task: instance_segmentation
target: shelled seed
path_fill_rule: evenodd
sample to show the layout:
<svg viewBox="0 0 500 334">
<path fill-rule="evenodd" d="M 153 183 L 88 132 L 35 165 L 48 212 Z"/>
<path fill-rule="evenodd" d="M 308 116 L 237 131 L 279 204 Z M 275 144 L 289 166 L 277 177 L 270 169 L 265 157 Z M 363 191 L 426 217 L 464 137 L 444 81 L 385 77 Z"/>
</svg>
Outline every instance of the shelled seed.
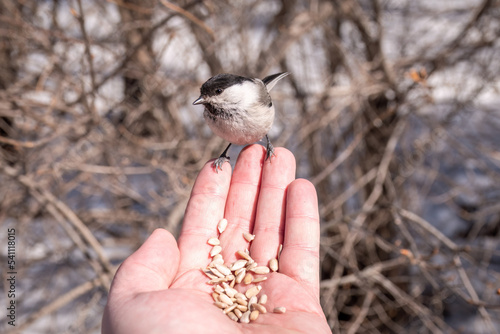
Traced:
<svg viewBox="0 0 500 334">
<path fill-rule="evenodd" d="M 232 302 L 231 298 L 224 294 L 222 294 L 219 296 L 219 300 L 223 303 L 227 304 L 228 305 L 233 305 L 233 300 Z"/>
<path fill-rule="evenodd" d="M 252 298 L 250 297 L 255 296 L 261 291 L 262 287 L 259 285 L 249 288 L 245 293 L 245 296 L 248 298 Z"/>
<path fill-rule="evenodd" d="M 278 271 L 278 261 L 282 248 L 282 244 L 278 250 L 277 259 L 273 258 L 268 262 L 268 266 L 260 265 L 253 260 L 248 249 L 236 251 L 237 259 L 231 263 L 224 261 L 222 254 L 222 246 L 218 237 L 211 237 L 206 242 L 213 247 L 210 251 L 211 260 L 209 264 L 206 268 L 200 270 L 210 279 L 207 283 L 213 285 L 213 291 L 211 295 L 215 306 L 222 310 L 231 320 L 243 323 L 248 323 L 256 320 L 262 314 L 268 313 L 265 305 L 268 299 L 267 294 L 262 294 L 259 299 L 258 295 L 263 287 L 259 285 L 252 286 L 244 292 L 238 292 L 236 285 L 243 283 L 248 284 L 262 282 L 268 278 L 267 274 Z M 222 218 L 217 225 L 217 229 L 220 235 L 225 231 L 228 225 L 228 221 Z M 247 242 L 252 242 L 256 236 L 249 233 L 244 233 L 243 236 Z M 277 307 L 273 309 L 273 313 L 286 313 L 286 307 Z"/>
<path fill-rule="evenodd" d="M 228 314 L 228 313 L 233 311 L 236 307 L 238 305 L 234 304 L 230 306 L 229 306 L 226 308 L 225 308 L 223 312 L 225 313 L 223 314 Z"/>
<path fill-rule="evenodd" d="M 243 279 L 243 283 L 245 284 L 249 284 L 252 283 L 253 279 L 253 275 L 249 273 L 247 273 Z"/>
<path fill-rule="evenodd" d="M 214 305 L 222 309 L 224 309 L 228 307 L 229 306 L 225 303 L 218 301 L 213 303 L 215 304 Z"/>
<path fill-rule="evenodd" d="M 248 261 L 252 260 L 251 259 L 250 255 L 247 253 L 243 251 L 239 250 L 238 249 L 237 253 L 239 256 Z"/>
<path fill-rule="evenodd" d="M 248 309 L 248 307 L 244 305 L 237 305 L 237 309 L 238 309 L 243 312 L 246 312 Z"/>
<path fill-rule="evenodd" d="M 235 280 L 237 284 L 238 282 L 238 284 L 242 282 L 246 274 L 246 271 L 243 267 L 243 270 L 237 274 L 236 278 Z"/>
<path fill-rule="evenodd" d="M 282 314 L 286 312 L 286 308 L 281 306 L 282 307 L 275 307 L 273 310 L 274 313 Z"/>
<path fill-rule="evenodd" d="M 218 245 L 217 245 L 215 246 L 214 246 L 210 252 L 210 256 L 212 257 L 218 254 L 222 251 L 222 247 Z"/>
<path fill-rule="evenodd" d="M 267 280 L 267 276 L 262 276 L 260 277 L 254 278 L 252 282 L 253 283 L 257 283 L 262 282 L 266 280 Z"/>
<path fill-rule="evenodd" d="M 237 322 L 240 319 L 234 314 L 236 313 L 230 312 L 226 314 L 228 315 L 227 316 L 232 320 Z"/>
<path fill-rule="evenodd" d="M 230 266 L 231 271 L 236 271 L 240 269 L 243 269 L 247 264 L 248 260 L 242 259 L 244 260 L 238 260 L 232 264 L 231 268 Z"/>
<path fill-rule="evenodd" d="M 258 265 L 258 264 L 254 262 L 251 262 L 249 261 L 246 267 L 247 270 L 251 270 L 259 266 Z"/>
<path fill-rule="evenodd" d="M 254 240 L 255 236 L 255 235 L 248 233 L 243 233 L 243 236 L 246 241 L 250 242 Z"/>
<path fill-rule="evenodd" d="M 222 234 L 225 230 L 228 224 L 228 223 L 227 219 L 224 218 L 220 220 L 218 224 L 218 228 L 217 226 L 219 233 L 221 233 Z"/>
<path fill-rule="evenodd" d="M 271 271 L 270 270 L 268 267 L 264 266 L 258 266 L 251 269 L 250 270 L 257 274 L 267 274 Z"/>
<path fill-rule="evenodd" d="M 229 268 L 222 264 L 216 264 L 215 267 L 219 272 L 225 276 L 229 275 L 231 274 L 231 270 Z"/>
<path fill-rule="evenodd" d="M 239 320 L 242 323 L 249 323 L 250 321 L 250 313 L 252 312 L 248 311 L 245 311 L 247 312 L 244 312 Z"/>
<path fill-rule="evenodd" d="M 220 245 L 220 241 L 217 237 L 213 237 L 209 239 L 208 239 L 207 243 L 210 245 L 214 246 L 219 245 Z"/>
<path fill-rule="evenodd" d="M 255 310 L 251 312 L 250 315 L 250 320 L 253 321 L 257 320 L 257 319 L 259 315 L 259 311 Z"/>
<path fill-rule="evenodd" d="M 251 309 L 259 311 L 262 315 L 263 314 L 267 313 L 267 309 L 265 308 L 266 307 L 260 304 L 256 303 L 254 304 L 253 304 Z"/>
<path fill-rule="evenodd" d="M 258 303 L 263 305 L 266 304 L 268 298 L 266 294 L 263 294 L 259 299 Z"/>
<path fill-rule="evenodd" d="M 257 303 L 258 300 L 256 296 L 252 296 L 248 301 L 247 307 L 251 309 L 253 308 L 251 308 L 253 304 Z"/>
<path fill-rule="evenodd" d="M 269 268 L 274 272 L 278 271 L 278 260 L 276 259 L 271 259 L 269 262 Z"/>
</svg>

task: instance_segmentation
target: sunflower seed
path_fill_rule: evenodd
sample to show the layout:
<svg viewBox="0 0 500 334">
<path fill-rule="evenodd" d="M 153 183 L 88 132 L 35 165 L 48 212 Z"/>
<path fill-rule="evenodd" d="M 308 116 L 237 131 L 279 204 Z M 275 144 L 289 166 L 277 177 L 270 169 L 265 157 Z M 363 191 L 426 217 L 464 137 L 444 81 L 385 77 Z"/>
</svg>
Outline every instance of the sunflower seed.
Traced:
<svg viewBox="0 0 500 334">
<path fill-rule="evenodd" d="M 223 264 L 224 262 L 223 258 L 222 258 L 221 254 L 216 254 L 213 258 L 209 265 L 208 266 L 209 268 L 214 267 L 215 267 L 216 264 Z"/>
<path fill-rule="evenodd" d="M 215 275 L 220 278 L 225 278 L 225 275 L 224 275 L 215 268 L 210 268 L 210 271 Z"/>
<path fill-rule="evenodd" d="M 242 323 L 249 323 L 250 321 L 250 313 L 252 312 L 248 311 L 245 311 L 247 312 L 244 312 L 239 320 Z"/>
<path fill-rule="evenodd" d="M 237 304 L 232 304 L 234 305 L 229 306 L 226 308 L 225 308 L 223 312 L 226 314 L 233 311 L 236 308 Z"/>
<path fill-rule="evenodd" d="M 269 268 L 274 272 L 278 271 L 278 263 L 277 259 L 271 259 L 269 262 Z"/>
<path fill-rule="evenodd" d="M 247 307 L 251 309 L 253 308 L 251 308 L 253 304 L 257 303 L 258 300 L 256 296 L 251 296 L 253 297 L 249 298 Z"/>
<path fill-rule="evenodd" d="M 224 294 L 220 294 L 219 296 L 219 300 L 224 303 L 225 303 L 230 306 L 231 305 L 233 305 L 233 300 L 232 302 L 231 298 Z"/>
<path fill-rule="evenodd" d="M 243 271 L 246 271 L 246 268 L 241 268 L 236 270 L 235 269 L 234 273 L 236 276 Z"/>
<path fill-rule="evenodd" d="M 237 322 L 239 320 L 237 316 L 234 314 L 236 313 L 230 312 L 226 314 L 228 315 L 227 316 L 232 320 Z"/>
<path fill-rule="evenodd" d="M 250 255 L 247 253 L 243 251 L 239 250 L 238 249 L 237 253 L 239 256 L 248 261 L 252 260 L 251 259 Z"/>
<path fill-rule="evenodd" d="M 224 309 L 228 307 L 228 305 L 227 304 L 223 302 L 217 301 L 218 302 L 214 302 L 214 305 L 222 309 Z"/>
<path fill-rule="evenodd" d="M 212 297 L 216 303 L 217 302 L 219 301 L 219 294 L 215 292 L 212 293 Z"/>
<path fill-rule="evenodd" d="M 236 303 L 240 305 L 247 306 L 248 302 L 245 300 L 240 298 L 236 298 Z"/>
<path fill-rule="evenodd" d="M 246 305 L 242 305 L 238 304 L 237 306 L 237 310 L 238 309 L 243 312 L 245 312 L 249 309 L 248 308 Z"/>
<path fill-rule="evenodd" d="M 258 265 L 257 263 L 253 262 L 251 262 L 249 261 L 246 267 L 247 270 L 251 270 L 257 267 Z"/>
<path fill-rule="evenodd" d="M 255 235 L 248 233 L 243 233 L 243 236 L 246 241 L 251 242 L 253 239 L 254 241 Z"/>
<path fill-rule="evenodd" d="M 216 264 L 215 267 L 219 272 L 225 276 L 229 275 L 231 274 L 231 270 L 229 268 L 222 264 Z"/>
<path fill-rule="evenodd" d="M 219 245 L 220 245 L 220 241 L 217 237 L 213 237 L 209 239 L 208 239 L 207 243 L 210 245 L 214 246 Z"/>
<path fill-rule="evenodd" d="M 213 288 L 215 289 L 213 290 L 219 294 L 224 292 L 224 289 L 219 285 L 217 285 Z"/>
<path fill-rule="evenodd" d="M 239 292 L 234 296 L 234 297 L 238 299 L 241 299 L 245 301 L 247 300 L 246 296 L 243 293 Z"/>
<path fill-rule="evenodd" d="M 210 263 L 208 266 L 208 268 L 215 268 L 216 264 L 222 264 L 223 262 L 223 260 L 222 259 L 219 259 L 215 260 L 211 262 Z"/>
<path fill-rule="evenodd" d="M 242 314 L 243 314 L 242 311 L 237 308 L 235 308 L 233 312 L 234 312 L 235 315 L 239 318 L 241 318 Z"/>
<path fill-rule="evenodd" d="M 249 288 L 245 293 L 245 296 L 248 298 L 252 298 L 250 297 L 255 296 L 261 291 L 262 287 L 259 285 Z M 222 301 L 224 302 L 225 301 L 221 299 L 221 301 Z"/>
<path fill-rule="evenodd" d="M 253 275 L 251 273 L 247 273 L 244 278 L 243 280 L 244 284 L 250 284 L 253 280 Z"/>
<path fill-rule="evenodd" d="M 229 287 L 225 289 L 225 292 L 228 297 L 233 298 L 237 292 L 237 290 L 236 290 L 229 286 Z"/>
<path fill-rule="evenodd" d="M 263 314 L 267 313 L 267 311 L 265 307 L 266 306 L 264 306 L 260 304 L 256 303 L 252 305 L 254 311 L 255 310 L 256 310 Z"/>
<path fill-rule="evenodd" d="M 261 295 L 261 296 L 259 300 L 259 304 L 263 304 L 262 305 L 266 304 L 268 298 L 266 294 L 265 294 Z"/>
<path fill-rule="evenodd" d="M 282 306 L 280 307 L 275 307 L 273 310 L 274 313 L 282 314 L 286 312 L 286 308 Z"/>
<path fill-rule="evenodd" d="M 246 274 L 246 270 L 245 268 L 241 268 L 244 269 L 238 273 L 235 280 L 238 284 L 242 282 Z"/>
<path fill-rule="evenodd" d="M 224 218 L 220 220 L 218 224 L 218 229 L 219 233 L 221 233 L 222 234 L 225 230 L 228 224 L 228 223 L 227 219 Z"/>
<path fill-rule="evenodd" d="M 214 246 L 210 252 L 210 256 L 212 257 L 218 254 L 222 251 L 222 247 L 218 245 L 217 245 L 215 246 Z"/>
<path fill-rule="evenodd" d="M 246 265 L 248 261 L 244 259 L 240 259 L 233 263 L 230 268 L 231 271 L 235 271 L 241 269 L 243 269 Z"/>
<path fill-rule="evenodd" d="M 226 280 L 224 279 L 226 278 L 216 278 L 218 279 L 213 279 L 207 282 L 209 284 L 218 284 Z"/>
<path fill-rule="evenodd" d="M 216 279 L 219 277 L 215 275 L 209 270 L 205 270 L 207 269 L 203 270 L 202 270 L 205 275 L 211 279 Z"/>
<path fill-rule="evenodd" d="M 262 277 L 254 278 L 252 282 L 253 283 L 257 283 L 267 280 L 267 276 L 260 276 Z"/>
<path fill-rule="evenodd" d="M 267 274 L 271 271 L 270 270 L 268 267 L 264 266 L 257 266 L 257 267 L 250 269 L 252 271 L 257 274 Z"/>
<path fill-rule="evenodd" d="M 250 315 L 250 320 L 253 321 L 257 320 L 257 319 L 259 315 L 259 311 L 255 310 L 251 312 Z"/>
</svg>

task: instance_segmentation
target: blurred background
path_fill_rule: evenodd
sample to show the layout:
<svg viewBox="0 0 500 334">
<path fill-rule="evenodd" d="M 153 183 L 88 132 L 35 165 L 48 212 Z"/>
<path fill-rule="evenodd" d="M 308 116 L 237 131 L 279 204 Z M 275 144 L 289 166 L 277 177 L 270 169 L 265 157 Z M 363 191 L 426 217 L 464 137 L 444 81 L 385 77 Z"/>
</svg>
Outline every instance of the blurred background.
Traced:
<svg viewBox="0 0 500 334">
<path fill-rule="evenodd" d="M 117 266 L 140 245 L 155 228 L 162 227 L 178 235 L 189 194 L 198 171 L 206 161 L 219 155 L 227 143 L 213 134 L 203 121 L 201 106 L 193 106 L 201 84 L 214 74 L 225 72 L 261 78 L 284 70 L 292 73 L 271 91 L 278 115 L 269 136 L 275 145 L 290 149 L 298 161 L 297 177 L 307 178 L 317 186 L 321 219 L 321 304 L 333 333 L 497 333 L 500 329 L 500 8 L 499 0 L 250 0 L 192 1 L 86 0 L 1 0 L 0 5 L 0 245 L 6 245 L 8 228 L 16 228 L 17 316 L 15 329 L 6 323 L 7 289 L 7 245 L 1 248 L 2 319 L 0 329 L 4 333 L 100 333 L 100 323 L 109 285 Z M 233 165 L 241 147 L 230 148 Z"/>
</svg>

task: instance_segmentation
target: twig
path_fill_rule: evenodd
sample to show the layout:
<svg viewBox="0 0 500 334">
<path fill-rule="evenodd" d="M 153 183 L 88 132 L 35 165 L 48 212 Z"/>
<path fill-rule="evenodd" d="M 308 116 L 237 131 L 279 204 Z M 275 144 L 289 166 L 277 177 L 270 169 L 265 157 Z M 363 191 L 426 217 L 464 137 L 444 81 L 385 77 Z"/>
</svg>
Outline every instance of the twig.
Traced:
<svg viewBox="0 0 500 334">
<path fill-rule="evenodd" d="M 399 208 L 397 210 L 401 216 L 412 221 L 416 223 L 434 236 L 444 244 L 450 249 L 455 252 L 461 249 L 452 241 L 437 229 L 430 223 L 425 220 L 419 216 L 407 210 Z"/>
<path fill-rule="evenodd" d="M 453 259 L 460 277 L 463 283 L 465 288 L 471 297 L 472 301 L 477 305 L 481 302 L 478 295 L 473 286 L 467 274 L 464 269 L 459 255 L 455 255 Z M 496 331 L 491 318 L 484 306 L 478 306 L 479 312 L 489 330 L 490 333 L 494 333 Z"/>
<path fill-rule="evenodd" d="M 215 39 L 215 35 L 213 30 L 195 16 L 189 12 L 178 6 L 168 1 L 164 0 L 160 0 L 161 3 L 167 8 L 178 13 L 179 14 L 195 24 L 209 34 L 213 41 Z"/>
<path fill-rule="evenodd" d="M 372 290 L 368 290 L 366 294 L 360 311 L 354 322 L 349 328 L 347 332 L 347 334 L 356 334 L 363 321 L 364 321 L 367 315 L 375 296 L 375 294 Z"/>
<path fill-rule="evenodd" d="M 99 279 L 97 278 L 90 281 L 84 283 L 74 288 L 68 292 L 60 296 L 36 312 L 32 314 L 13 331 L 7 331 L 8 334 L 20 333 L 23 329 L 27 328 L 39 319 L 54 312 L 68 304 L 84 294 L 89 292 L 93 289 L 99 286 Z"/>
</svg>

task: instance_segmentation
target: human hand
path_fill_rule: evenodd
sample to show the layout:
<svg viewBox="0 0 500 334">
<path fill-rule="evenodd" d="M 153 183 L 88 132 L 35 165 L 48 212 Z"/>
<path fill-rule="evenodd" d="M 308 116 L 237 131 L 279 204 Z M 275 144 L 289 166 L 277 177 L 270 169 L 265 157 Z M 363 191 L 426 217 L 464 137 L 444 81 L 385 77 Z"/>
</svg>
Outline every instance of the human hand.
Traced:
<svg viewBox="0 0 500 334">
<path fill-rule="evenodd" d="M 188 203 L 178 244 L 170 232 L 158 228 L 135 253 L 125 260 L 118 270 L 113 281 L 103 318 L 102 333 L 218 333 L 331 333 L 319 303 L 319 220 L 317 198 L 314 186 L 308 181 L 295 178 L 295 159 L 287 149 L 277 148 L 271 163 L 264 161 L 265 151 L 261 145 L 251 145 L 243 150 L 238 158 L 232 178 L 230 164 L 224 164 L 222 172 L 215 173 L 211 161 L 204 166 L 197 178 Z M 224 217 L 229 221 L 228 227 L 220 237 L 223 257 L 228 264 L 236 260 L 235 251 L 247 248 L 249 243 L 242 237 L 243 232 L 250 232 L 256 236 L 250 245 L 250 255 L 260 265 L 267 265 L 269 260 L 276 257 L 279 245 L 283 243 L 278 272 L 268 274 L 268 279 L 260 283 L 262 289 L 261 294 L 268 294 L 267 309 L 272 311 L 274 307 L 283 306 L 287 309 L 285 314 L 268 313 L 260 315 L 258 319 L 248 324 L 234 322 L 213 305 L 212 286 L 207 284 L 208 279 L 200 270 L 210 262 L 208 239 L 216 235 L 217 222 Z"/>
</svg>

